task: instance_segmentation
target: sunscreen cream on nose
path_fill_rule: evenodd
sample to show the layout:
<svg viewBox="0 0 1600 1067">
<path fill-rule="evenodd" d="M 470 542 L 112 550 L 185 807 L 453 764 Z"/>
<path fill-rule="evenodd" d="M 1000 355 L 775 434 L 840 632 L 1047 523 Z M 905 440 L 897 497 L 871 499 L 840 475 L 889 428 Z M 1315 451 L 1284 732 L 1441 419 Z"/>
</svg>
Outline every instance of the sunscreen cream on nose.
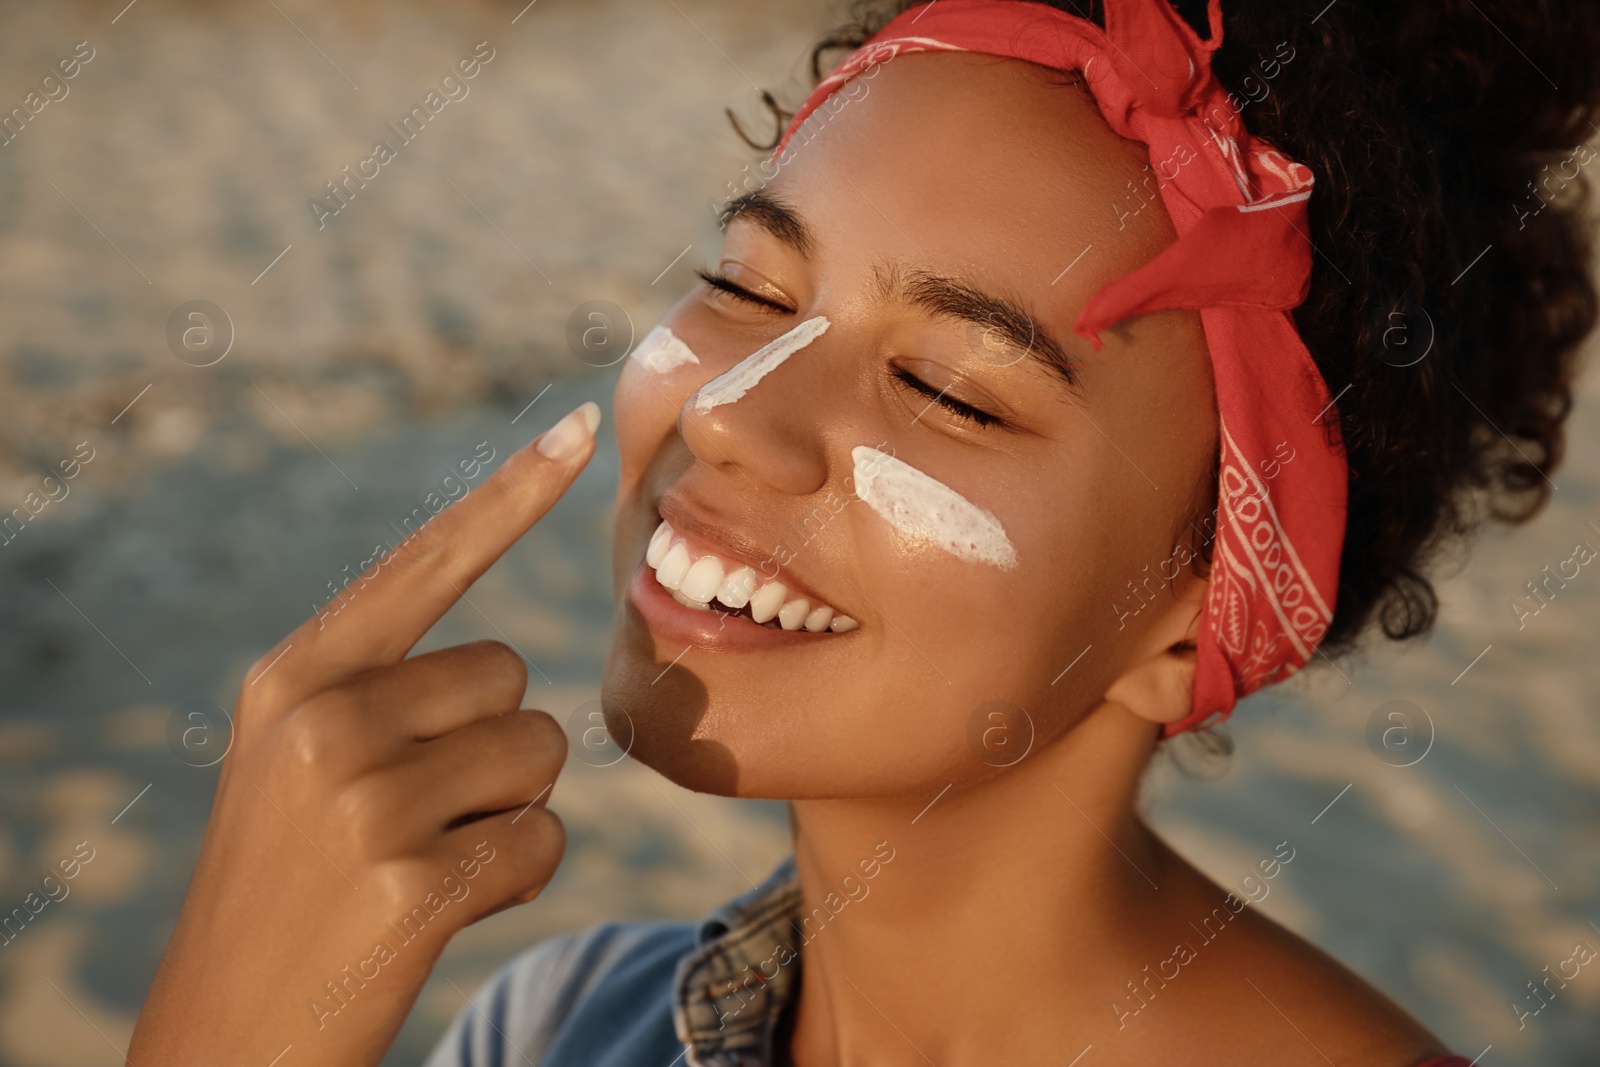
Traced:
<svg viewBox="0 0 1600 1067">
<path fill-rule="evenodd" d="M 665 373 L 685 364 L 698 364 L 699 360 L 690 348 L 665 325 L 656 325 L 640 342 L 631 354 L 632 358 L 657 373 Z"/>
<path fill-rule="evenodd" d="M 757 383 L 796 352 L 822 335 L 831 325 L 825 317 L 817 316 L 805 321 L 761 348 L 701 388 L 695 399 L 695 411 L 699 414 L 706 414 L 716 407 L 739 400 Z"/>
<path fill-rule="evenodd" d="M 997 518 L 948 486 L 893 456 L 864 445 L 852 449 L 855 494 L 895 529 L 931 543 L 957 557 L 1009 569 L 1017 566 L 1017 554 Z"/>
</svg>

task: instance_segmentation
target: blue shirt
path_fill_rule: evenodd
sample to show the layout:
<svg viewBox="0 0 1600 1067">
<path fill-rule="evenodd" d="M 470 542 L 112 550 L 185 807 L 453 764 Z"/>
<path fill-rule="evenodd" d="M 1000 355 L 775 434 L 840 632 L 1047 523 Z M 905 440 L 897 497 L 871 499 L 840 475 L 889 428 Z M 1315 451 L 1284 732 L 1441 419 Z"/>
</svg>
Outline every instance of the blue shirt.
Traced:
<svg viewBox="0 0 1600 1067">
<path fill-rule="evenodd" d="M 425 1064 L 429 1067 L 770 1067 L 780 1014 L 798 990 L 800 893 L 792 857 L 780 864 L 765 882 L 694 923 L 611 923 L 543 942 L 499 968 L 462 1009 Z"/>
</svg>

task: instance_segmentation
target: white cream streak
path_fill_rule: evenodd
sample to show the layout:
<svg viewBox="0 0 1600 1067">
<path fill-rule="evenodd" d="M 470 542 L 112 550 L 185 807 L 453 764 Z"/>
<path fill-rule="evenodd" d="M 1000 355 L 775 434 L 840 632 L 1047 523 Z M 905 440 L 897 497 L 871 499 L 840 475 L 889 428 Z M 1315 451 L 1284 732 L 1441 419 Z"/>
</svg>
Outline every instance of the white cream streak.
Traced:
<svg viewBox="0 0 1600 1067">
<path fill-rule="evenodd" d="M 826 317 L 818 316 L 805 321 L 761 348 L 701 388 L 695 398 L 695 412 L 704 415 L 715 407 L 739 400 L 758 382 L 797 351 L 806 346 L 826 332 L 830 324 Z"/>
<path fill-rule="evenodd" d="M 852 449 L 855 495 L 897 530 L 929 541 L 957 557 L 1009 569 L 1017 566 L 1017 554 L 997 518 L 939 481 L 888 454 L 864 445 Z"/>
<path fill-rule="evenodd" d="M 656 373 L 665 373 L 685 364 L 698 364 L 699 360 L 692 350 L 665 325 L 657 325 L 640 341 L 630 356 Z"/>
</svg>

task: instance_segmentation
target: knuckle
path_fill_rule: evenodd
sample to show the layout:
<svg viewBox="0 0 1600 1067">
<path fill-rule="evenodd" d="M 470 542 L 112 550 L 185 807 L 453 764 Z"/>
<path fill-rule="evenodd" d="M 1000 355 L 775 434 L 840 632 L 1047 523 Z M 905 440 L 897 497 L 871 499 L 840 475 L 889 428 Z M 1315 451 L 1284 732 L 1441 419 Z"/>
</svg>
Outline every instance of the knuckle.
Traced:
<svg viewBox="0 0 1600 1067">
<path fill-rule="evenodd" d="M 341 826 L 345 837 L 368 851 L 382 851 L 380 844 L 385 838 L 386 831 L 395 826 L 399 798 L 395 790 L 380 777 L 364 777 L 351 782 L 338 792 L 331 806 L 336 823 Z"/>
<path fill-rule="evenodd" d="M 546 807 L 537 806 L 527 809 L 514 823 L 485 826 L 483 838 L 477 842 L 475 854 L 485 867 L 493 866 L 498 872 L 494 881 L 510 893 L 524 888 L 531 896 L 541 890 L 552 878 L 566 850 L 567 833 L 561 818 Z"/>
<path fill-rule="evenodd" d="M 494 640 L 479 640 L 469 646 L 473 651 L 474 657 L 480 661 L 479 666 L 494 672 L 496 680 L 516 684 L 519 698 L 526 685 L 527 667 L 521 656 L 506 643 Z"/>
<path fill-rule="evenodd" d="M 563 822 L 559 816 L 547 807 L 530 808 L 523 822 L 529 824 L 524 832 L 527 841 L 518 847 L 518 855 L 526 857 L 531 867 L 530 874 L 538 879 L 541 886 L 553 875 L 554 868 L 564 854 L 567 841 L 567 833 Z"/>
<path fill-rule="evenodd" d="M 528 716 L 537 729 L 542 732 L 543 744 L 546 752 L 555 759 L 558 765 L 564 763 L 568 754 L 569 740 L 563 727 L 554 717 L 543 711 L 531 711 Z"/>
<path fill-rule="evenodd" d="M 325 769 L 333 747 L 323 718 L 311 713 L 308 707 L 302 706 L 290 714 L 282 723 L 281 732 L 284 753 L 295 767 L 315 773 Z"/>
<path fill-rule="evenodd" d="M 275 648 L 257 659 L 248 667 L 241 685 L 238 705 L 241 710 L 253 715 L 268 714 L 289 704 L 292 687 L 292 677 L 281 669 L 277 661 L 282 654 Z"/>
<path fill-rule="evenodd" d="M 419 903 L 439 883 L 440 873 L 435 866 L 417 857 L 405 857 L 374 865 L 363 881 L 371 884 L 384 910 L 390 914 L 404 914 Z"/>
<path fill-rule="evenodd" d="M 553 848 L 558 854 L 564 852 L 567 836 L 563 820 L 556 812 L 548 808 L 542 808 L 545 817 L 543 823 L 545 827 Z"/>
<path fill-rule="evenodd" d="M 270 662 L 270 658 L 273 653 L 269 652 L 251 662 L 246 669 L 244 676 L 247 685 L 251 679 L 258 678 Z"/>
<path fill-rule="evenodd" d="M 565 762 L 569 742 L 562 727 L 552 716 L 540 711 L 520 711 L 506 716 L 508 724 L 507 728 L 515 731 L 519 750 L 527 756 L 542 762 L 549 762 L 558 768 Z"/>
<path fill-rule="evenodd" d="M 281 727 L 282 749 L 292 765 L 301 771 L 316 776 L 326 775 L 347 761 L 351 745 L 350 731 L 343 698 L 326 694 L 296 707 L 283 721 Z"/>
</svg>

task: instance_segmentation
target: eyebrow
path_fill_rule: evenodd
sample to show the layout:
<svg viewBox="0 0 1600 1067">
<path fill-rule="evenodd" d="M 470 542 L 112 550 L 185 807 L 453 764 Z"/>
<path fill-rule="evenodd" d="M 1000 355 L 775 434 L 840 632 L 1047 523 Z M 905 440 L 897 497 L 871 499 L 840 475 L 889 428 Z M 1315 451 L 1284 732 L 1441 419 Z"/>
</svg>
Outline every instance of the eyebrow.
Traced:
<svg viewBox="0 0 1600 1067">
<path fill-rule="evenodd" d="M 881 294 L 937 317 L 957 319 L 993 332 L 1027 356 L 1035 356 L 1075 391 L 1081 387 L 1075 364 L 1062 345 L 1055 340 L 1026 308 L 1016 301 L 985 292 L 955 278 L 920 269 L 903 272 L 896 264 L 882 263 L 874 267 L 875 280 Z"/>
<path fill-rule="evenodd" d="M 765 229 L 778 240 L 792 248 L 803 257 L 809 258 L 816 246 L 816 241 L 809 227 L 796 211 L 782 200 L 762 188 L 739 196 L 728 203 L 721 213 L 719 223 L 724 230 L 736 217 L 745 217 Z"/>
<path fill-rule="evenodd" d="M 873 267 L 875 287 L 882 299 L 915 307 L 934 317 L 958 319 L 994 332 L 1009 344 L 1040 360 L 1074 391 L 1082 389 L 1076 365 L 1065 349 L 1020 302 L 988 293 L 958 279 L 921 269 L 905 271 L 896 263 L 883 261 Z M 808 259 L 818 245 L 811 229 L 793 207 L 762 188 L 736 197 L 724 209 L 720 217 L 723 229 L 736 218 L 744 217 Z"/>
</svg>

